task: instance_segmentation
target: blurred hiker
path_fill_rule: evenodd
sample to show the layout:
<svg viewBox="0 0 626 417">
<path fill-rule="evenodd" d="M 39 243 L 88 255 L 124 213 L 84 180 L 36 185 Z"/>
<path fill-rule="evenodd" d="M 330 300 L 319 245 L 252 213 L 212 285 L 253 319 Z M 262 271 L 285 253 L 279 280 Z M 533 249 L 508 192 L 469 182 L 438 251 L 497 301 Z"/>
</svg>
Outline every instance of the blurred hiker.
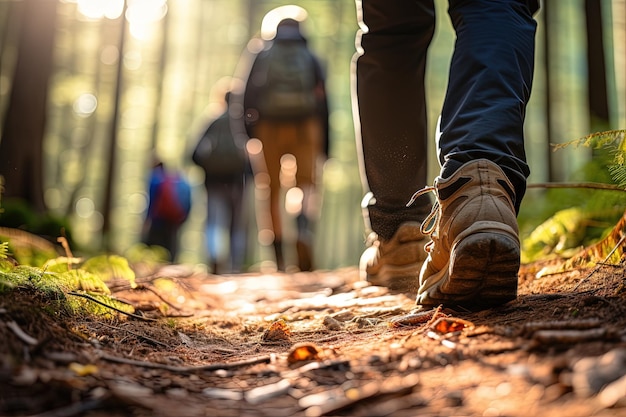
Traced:
<svg viewBox="0 0 626 417">
<path fill-rule="evenodd" d="M 319 60 L 310 50 L 300 28 L 300 23 L 293 19 L 284 19 L 277 24 L 275 38 L 252 58 L 252 65 L 246 80 L 243 98 L 243 115 L 248 135 L 259 140 L 262 145 L 262 163 L 252 163 L 257 187 L 267 187 L 269 181 L 269 210 L 271 221 L 270 225 L 277 268 L 284 271 L 287 264 L 285 253 L 287 248 L 282 246 L 293 244 L 286 241 L 281 217 L 285 209 L 281 207 L 281 190 L 286 189 L 285 193 L 291 213 L 296 219 L 297 236 L 295 246 L 297 257 L 297 267 L 301 270 L 310 270 L 314 267 L 312 250 L 313 242 L 313 228 L 319 208 L 319 200 L 316 196 L 319 160 L 326 155 L 328 148 L 328 111 L 324 76 Z M 268 211 L 265 206 L 257 209 Z"/>
<path fill-rule="evenodd" d="M 191 186 L 179 171 L 168 171 L 162 161 L 156 161 L 152 170 L 149 182 L 149 204 L 144 224 L 142 241 L 148 245 L 158 245 L 168 250 L 171 261 L 175 261 L 178 253 L 178 237 L 179 229 L 188 217 L 191 206 Z"/>
<path fill-rule="evenodd" d="M 241 272 L 246 257 L 247 235 L 247 218 L 245 210 L 246 181 L 250 172 L 249 163 L 245 149 L 245 143 L 236 142 L 231 131 L 231 122 L 227 108 L 222 114 L 210 123 L 200 139 L 192 155 L 192 161 L 205 171 L 205 184 L 207 203 L 207 214 L 205 232 L 208 257 L 214 274 Z M 224 106 L 229 102 L 230 93 L 226 93 Z"/>
<path fill-rule="evenodd" d="M 427 50 L 435 29 L 435 8 L 433 0 L 417 2 L 380 0 L 357 0 L 359 26 L 355 81 L 358 109 L 356 120 L 364 185 L 367 192 L 363 205 L 369 232 L 366 249 L 361 259 L 362 276 L 374 284 L 417 291 L 417 303 L 425 306 L 460 305 L 469 308 L 480 308 L 504 303 L 516 298 L 520 248 L 516 215 L 525 192 L 529 169 L 525 156 L 523 126 L 533 78 L 536 23 L 531 16 L 539 7 L 536 0 L 468 1 L 450 1 L 448 11 L 457 35 L 436 143 L 441 168 L 432 188 L 427 185 L 427 116 L 424 84 Z M 431 207 L 430 193 L 434 194 L 435 202 Z"/>
</svg>

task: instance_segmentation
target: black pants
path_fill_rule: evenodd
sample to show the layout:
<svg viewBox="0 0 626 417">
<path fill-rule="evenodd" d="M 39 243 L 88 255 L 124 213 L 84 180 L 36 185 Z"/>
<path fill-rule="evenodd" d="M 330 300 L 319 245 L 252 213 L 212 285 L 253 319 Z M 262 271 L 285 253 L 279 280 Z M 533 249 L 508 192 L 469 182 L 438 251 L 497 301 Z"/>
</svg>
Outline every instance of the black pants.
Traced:
<svg viewBox="0 0 626 417">
<path fill-rule="evenodd" d="M 427 195 L 409 208 L 405 207 L 413 192 L 427 185 L 427 116 L 424 81 L 427 51 L 435 28 L 435 10 L 433 0 L 357 0 L 361 29 L 358 33 L 355 82 L 358 110 L 360 162 L 364 182 L 374 198 L 368 209 L 371 228 L 384 239 L 391 238 L 401 223 L 411 220 L 422 220 L 429 211 L 430 202 Z M 530 96 L 534 67 L 534 42 L 536 23 L 531 16 L 537 9 L 537 2 L 518 0 L 450 0 L 448 9 L 457 37 L 450 68 L 448 87 L 441 115 L 440 132 L 437 142 L 442 177 L 447 177 L 465 163 L 478 158 L 486 158 L 501 166 L 515 187 L 517 209 L 525 192 L 525 185 L 529 172 L 525 156 L 523 127 L 526 105 Z"/>
</svg>

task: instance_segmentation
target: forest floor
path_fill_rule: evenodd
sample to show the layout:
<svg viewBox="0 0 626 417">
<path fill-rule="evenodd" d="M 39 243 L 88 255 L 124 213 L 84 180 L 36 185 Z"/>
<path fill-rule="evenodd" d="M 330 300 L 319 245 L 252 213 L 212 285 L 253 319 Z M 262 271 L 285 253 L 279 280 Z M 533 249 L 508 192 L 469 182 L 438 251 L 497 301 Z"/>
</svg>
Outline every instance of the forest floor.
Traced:
<svg viewBox="0 0 626 417">
<path fill-rule="evenodd" d="M 135 306 L 142 316 L 112 315 L 107 318 L 69 315 L 51 311 L 48 302 L 32 290 L 17 290 L 0 296 L 0 416 L 15 416 L 291 416 L 626 416 L 626 264 L 623 257 L 621 263 L 536 276 L 543 264 L 526 265 L 520 270 L 519 298 L 503 306 L 479 312 L 435 309 L 425 316 L 412 315 L 414 294 L 393 294 L 359 280 L 357 268 L 289 274 L 245 274 L 233 276 L 214 276 L 179 265 L 167 265 L 155 271 L 137 271 L 137 288 L 110 286 L 114 296 Z"/>
</svg>

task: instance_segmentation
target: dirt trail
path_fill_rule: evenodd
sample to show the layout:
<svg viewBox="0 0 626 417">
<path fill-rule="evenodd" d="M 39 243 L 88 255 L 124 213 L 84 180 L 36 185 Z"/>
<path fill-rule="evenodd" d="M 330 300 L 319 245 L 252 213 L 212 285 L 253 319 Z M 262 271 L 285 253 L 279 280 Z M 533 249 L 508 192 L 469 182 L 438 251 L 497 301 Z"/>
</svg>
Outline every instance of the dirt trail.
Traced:
<svg viewBox="0 0 626 417">
<path fill-rule="evenodd" d="M 68 317 L 34 307 L 46 305 L 38 294 L 20 290 L 0 298 L 0 415 L 81 416 L 310 416 L 333 415 L 366 416 L 626 416 L 626 319 L 625 262 L 615 266 L 604 266 L 536 278 L 537 266 L 522 270 L 518 299 L 502 307 L 480 312 L 438 310 L 429 315 L 405 317 L 414 309 L 413 295 L 395 294 L 359 281 L 356 268 L 293 274 L 252 274 L 224 277 L 195 273 L 184 266 L 169 266 L 139 278 L 140 289 L 112 288 L 116 297 L 134 304 L 147 318 L 143 320 L 121 315 L 107 321 L 88 317 Z"/>
</svg>

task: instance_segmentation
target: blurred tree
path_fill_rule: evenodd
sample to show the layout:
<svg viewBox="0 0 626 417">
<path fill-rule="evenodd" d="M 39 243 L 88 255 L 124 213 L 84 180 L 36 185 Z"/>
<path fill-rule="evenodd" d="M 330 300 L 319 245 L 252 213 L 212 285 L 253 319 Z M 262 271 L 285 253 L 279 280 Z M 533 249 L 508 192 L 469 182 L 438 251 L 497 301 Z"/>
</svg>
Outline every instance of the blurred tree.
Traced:
<svg viewBox="0 0 626 417">
<path fill-rule="evenodd" d="M 107 172 L 106 180 L 104 186 L 105 188 L 103 213 L 103 223 L 102 228 L 104 247 L 108 250 L 112 250 L 111 241 L 111 230 L 114 193 L 116 168 L 116 164 L 118 156 L 118 132 L 120 108 L 122 97 L 123 67 L 123 59 L 118 59 L 116 79 L 114 93 L 114 101 L 113 112 L 111 120 L 108 155 Z M 123 12 L 119 18 L 121 31 L 118 46 L 118 50 L 121 56 L 123 55 L 127 29 L 126 20 Z"/>
<path fill-rule="evenodd" d="M 607 82 L 605 48 L 603 36 L 604 26 L 601 2 L 590 0 L 586 0 L 585 5 L 587 48 L 588 84 L 588 94 L 591 131 L 596 131 L 607 130 L 609 125 L 609 102 L 607 90 Z"/>
<path fill-rule="evenodd" d="M 57 0 L 24 0 L 13 5 L 10 18 L 20 22 L 19 26 L 17 56 L 10 97 L 5 116 L 0 145 L 0 175 L 4 177 L 4 198 L 8 199 L 15 198 L 22 199 L 34 210 L 43 213 L 46 209 L 43 193 L 43 142 L 46 118 L 48 82 L 52 71 Z"/>
</svg>

